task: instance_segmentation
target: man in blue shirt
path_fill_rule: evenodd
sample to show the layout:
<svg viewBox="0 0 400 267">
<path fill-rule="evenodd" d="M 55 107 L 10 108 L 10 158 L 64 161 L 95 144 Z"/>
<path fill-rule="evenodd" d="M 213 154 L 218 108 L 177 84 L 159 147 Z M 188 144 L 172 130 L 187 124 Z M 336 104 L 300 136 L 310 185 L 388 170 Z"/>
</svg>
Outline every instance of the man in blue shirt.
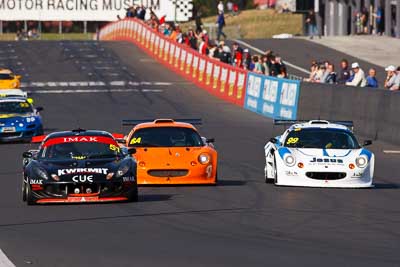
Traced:
<svg viewBox="0 0 400 267">
<path fill-rule="evenodd" d="M 369 71 L 369 74 L 367 78 L 365 79 L 367 79 L 367 83 L 366 87 L 368 87 L 377 88 L 378 86 L 378 82 L 376 78 L 376 70 L 373 68 L 372 67 Z"/>
<path fill-rule="evenodd" d="M 217 25 L 218 29 L 217 30 L 217 40 L 220 41 L 221 34 L 223 37 L 224 35 L 224 39 L 226 39 L 226 35 L 223 31 L 223 27 L 225 26 L 225 22 L 224 13 L 220 11 L 217 20 Z"/>
</svg>

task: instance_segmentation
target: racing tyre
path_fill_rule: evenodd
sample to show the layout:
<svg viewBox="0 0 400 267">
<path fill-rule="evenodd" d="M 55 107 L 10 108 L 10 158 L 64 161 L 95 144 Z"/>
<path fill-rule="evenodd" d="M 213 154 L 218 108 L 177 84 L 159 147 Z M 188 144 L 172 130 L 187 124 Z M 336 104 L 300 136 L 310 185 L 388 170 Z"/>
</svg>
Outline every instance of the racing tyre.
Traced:
<svg viewBox="0 0 400 267">
<path fill-rule="evenodd" d="M 274 171 L 274 175 L 272 179 L 267 176 L 267 174 L 265 174 L 265 183 L 269 184 L 273 184 L 276 183 L 277 172 L 276 171 L 276 162 L 274 157 L 274 163 L 272 167 L 273 167 Z"/>
<path fill-rule="evenodd" d="M 36 204 L 36 200 L 38 200 L 32 195 L 32 191 L 31 188 L 27 183 L 25 186 L 25 195 L 26 201 L 28 205 L 34 205 Z"/>
<path fill-rule="evenodd" d="M 136 187 L 135 189 L 130 192 L 129 192 L 128 196 L 128 200 L 126 201 L 131 202 L 138 202 L 138 188 Z"/>
<path fill-rule="evenodd" d="M 278 183 L 277 166 L 276 168 L 277 164 L 276 166 L 276 160 L 274 156 L 274 174 L 273 181 L 275 185 Z"/>
<path fill-rule="evenodd" d="M 22 180 L 23 185 L 22 186 L 22 198 L 23 202 L 26 202 L 27 197 L 26 192 L 27 188 L 27 184 L 23 181 Z"/>
</svg>

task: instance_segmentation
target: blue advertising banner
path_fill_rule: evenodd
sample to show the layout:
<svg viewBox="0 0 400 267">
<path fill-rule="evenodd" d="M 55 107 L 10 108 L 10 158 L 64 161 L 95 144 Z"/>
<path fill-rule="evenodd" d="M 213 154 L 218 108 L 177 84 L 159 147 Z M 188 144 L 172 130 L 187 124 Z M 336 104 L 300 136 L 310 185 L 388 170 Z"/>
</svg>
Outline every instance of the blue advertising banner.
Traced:
<svg viewBox="0 0 400 267">
<path fill-rule="evenodd" d="M 300 90 L 300 81 L 277 78 L 249 72 L 246 87 L 246 96 L 244 106 L 244 108 L 271 118 L 278 119 L 284 119 L 295 120 L 297 115 L 297 109 Z"/>
</svg>

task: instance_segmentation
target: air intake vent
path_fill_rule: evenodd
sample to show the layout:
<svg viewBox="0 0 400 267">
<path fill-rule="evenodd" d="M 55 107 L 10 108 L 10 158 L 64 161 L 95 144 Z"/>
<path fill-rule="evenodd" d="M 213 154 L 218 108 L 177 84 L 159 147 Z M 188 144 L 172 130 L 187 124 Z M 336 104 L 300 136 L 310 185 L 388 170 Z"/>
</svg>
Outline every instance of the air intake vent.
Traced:
<svg viewBox="0 0 400 267">
<path fill-rule="evenodd" d="M 175 121 L 172 119 L 158 119 L 153 122 L 157 123 L 172 123 Z"/>
</svg>

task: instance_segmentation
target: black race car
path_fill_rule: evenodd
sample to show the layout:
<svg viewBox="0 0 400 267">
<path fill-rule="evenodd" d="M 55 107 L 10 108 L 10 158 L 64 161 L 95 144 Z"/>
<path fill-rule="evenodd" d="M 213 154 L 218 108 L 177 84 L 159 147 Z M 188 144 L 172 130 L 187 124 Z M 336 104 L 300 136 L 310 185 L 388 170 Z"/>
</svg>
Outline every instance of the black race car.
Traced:
<svg viewBox="0 0 400 267">
<path fill-rule="evenodd" d="M 106 202 L 117 201 L 138 201 L 138 194 L 136 172 L 136 162 L 130 155 L 135 153 L 134 149 L 127 150 L 119 146 L 116 139 L 112 134 L 102 131 L 88 131 L 80 129 L 71 131 L 53 133 L 46 136 L 34 137 L 32 142 L 40 142 L 41 144 L 38 150 L 32 150 L 23 153 L 24 170 L 22 187 L 23 199 L 29 205 L 47 203 Z"/>
</svg>

